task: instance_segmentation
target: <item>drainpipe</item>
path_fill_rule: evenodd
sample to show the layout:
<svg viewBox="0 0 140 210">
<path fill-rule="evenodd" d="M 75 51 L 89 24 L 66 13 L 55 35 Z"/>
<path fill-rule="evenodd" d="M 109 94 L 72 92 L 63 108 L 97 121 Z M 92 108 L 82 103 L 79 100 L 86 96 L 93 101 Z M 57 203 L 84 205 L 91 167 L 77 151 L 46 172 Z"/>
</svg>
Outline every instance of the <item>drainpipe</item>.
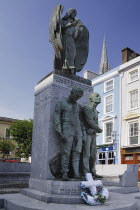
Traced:
<svg viewBox="0 0 140 210">
<path fill-rule="evenodd" d="M 119 159 L 118 164 L 121 164 L 121 155 L 120 151 L 121 147 L 121 140 L 122 142 L 121 137 L 122 129 L 121 131 L 122 125 L 122 79 L 124 76 L 124 72 L 121 72 L 120 75 L 120 97 L 119 112 L 119 138 L 118 147 L 119 147 L 118 151 L 118 155 Z"/>
</svg>

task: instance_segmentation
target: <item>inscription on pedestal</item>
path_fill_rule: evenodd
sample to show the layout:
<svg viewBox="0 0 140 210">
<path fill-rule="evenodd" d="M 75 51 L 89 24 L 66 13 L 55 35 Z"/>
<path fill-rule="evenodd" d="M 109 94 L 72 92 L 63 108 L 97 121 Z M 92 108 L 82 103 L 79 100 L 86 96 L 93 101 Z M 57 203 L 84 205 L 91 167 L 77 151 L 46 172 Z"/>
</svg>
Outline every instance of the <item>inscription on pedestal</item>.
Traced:
<svg viewBox="0 0 140 210">
<path fill-rule="evenodd" d="M 60 194 L 71 194 L 75 195 L 76 194 L 77 195 L 81 193 L 81 190 L 79 189 L 60 189 Z"/>
</svg>

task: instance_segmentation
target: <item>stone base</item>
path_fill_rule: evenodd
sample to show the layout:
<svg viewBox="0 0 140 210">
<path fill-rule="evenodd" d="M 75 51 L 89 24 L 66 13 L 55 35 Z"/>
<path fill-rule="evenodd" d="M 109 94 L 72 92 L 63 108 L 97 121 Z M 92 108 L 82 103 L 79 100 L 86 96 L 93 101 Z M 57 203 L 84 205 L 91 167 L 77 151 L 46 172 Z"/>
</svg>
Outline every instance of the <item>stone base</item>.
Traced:
<svg viewBox="0 0 140 210">
<path fill-rule="evenodd" d="M 131 195 L 128 194 L 126 195 L 118 193 L 110 193 L 110 197 L 109 200 L 106 201 L 104 205 L 95 206 L 91 206 L 86 204 L 64 204 L 48 203 L 42 202 L 32 198 L 26 196 L 21 194 L 13 194 L 1 195 L 0 198 L 0 208 L 4 208 L 6 210 L 53 210 L 59 210 L 57 209 L 66 210 L 113 210 L 137 210 L 139 206 L 139 199 L 135 199 L 135 197 L 139 197 L 140 195 L 140 193 L 130 194 Z"/>
<path fill-rule="evenodd" d="M 83 189 L 80 188 L 80 182 L 82 181 L 68 181 L 46 180 L 30 178 L 30 180 L 29 184 L 30 188 L 21 190 L 21 193 L 30 197 L 43 201 L 48 203 L 52 202 L 55 203 L 76 204 L 83 203 L 82 199 L 81 199 L 80 195 L 83 190 Z"/>
<path fill-rule="evenodd" d="M 21 193 L 22 194 L 38 200 L 41 201 L 48 203 L 68 204 L 84 204 L 84 203 L 80 195 L 80 194 L 75 195 L 71 194 L 70 195 L 70 191 L 68 191 L 68 194 L 55 194 L 45 193 L 37 190 L 26 188 L 28 189 L 23 189 L 20 191 Z M 111 192 L 126 194 L 139 192 L 139 191 L 138 187 L 119 187 L 109 186 L 111 187 L 107 187 L 110 193 Z M 85 191 L 85 189 L 81 189 L 81 191 Z"/>
<path fill-rule="evenodd" d="M 82 190 L 80 187 L 80 182 L 82 181 L 78 180 L 80 181 L 64 181 L 50 180 L 46 180 L 30 178 L 29 183 L 30 190 L 31 189 L 33 189 L 48 193 L 52 194 L 65 195 L 80 195 L 80 194 Z"/>
<path fill-rule="evenodd" d="M 35 179 L 31 178 L 30 181 L 30 188 L 23 189 L 22 188 L 21 193 L 32 198 L 48 203 L 52 203 L 71 204 L 82 204 L 83 202 L 80 195 L 82 191 L 85 191 L 85 189 L 80 188 L 80 182 L 82 181 L 61 181 L 47 180 Z M 111 186 L 107 186 L 109 192 L 121 193 L 126 194 L 136 192 L 140 191 L 139 190 L 138 186 L 129 187 Z"/>
<path fill-rule="evenodd" d="M 139 192 L 139 190 L 138 186 L 130 187 L 123 187 L 111 186 L 107 186 L 107 190 L 108 188 L 109 192 L 113 192 L 125 194 L 134 193 Z"/>
<path fill-rule="evenodd" d="M 31 189 L 26 188 L 28 189 L 23 189 L 21 190 L 21 194 L 25 195 L 32 198 L 36 199 L 40 201 L 42 201 L 46 203 L 50 203 L 67 204 L 82 204 L 84 203 L 80 195 L 64 194 L 66 195 L 62 194 L 55 194 L 45 193 L 37 190 Z"/>
</svg>

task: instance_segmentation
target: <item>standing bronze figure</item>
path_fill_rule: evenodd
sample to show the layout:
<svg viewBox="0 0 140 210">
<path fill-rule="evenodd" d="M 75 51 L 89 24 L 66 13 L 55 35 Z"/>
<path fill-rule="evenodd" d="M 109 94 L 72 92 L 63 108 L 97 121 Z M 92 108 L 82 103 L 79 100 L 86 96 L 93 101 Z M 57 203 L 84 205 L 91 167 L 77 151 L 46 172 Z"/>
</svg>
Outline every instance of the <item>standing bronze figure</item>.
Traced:
<svg viewBox="0 0 140 210">
<path fill-rule="evenodd" d="M 68 98 L 65 100 L 58 101 L 55 108 L 54 123 L 55 128 L 57 132 L 60 137 L 61 151 L 61 166 L 62 180 L 68 180 L 68 173 L 69 169 L 70 155 L 72 155 L 72 161 L 71 159 L 73 171 L 73 178 L 74 178 L 78 179 L 80 175 L 79 174 L 79 170 L 80 154 L 82 150 L 82 131 L 80 117 L 80 110 L 81 108 L 77 101 L 79 99 L 83 96 L 83 91 L 81 88 L 77 87 L 73 87 L 71 92 Z"/>
<path fill-rule="evenodd" d="M 96 109 L 97 105 L 101 103 L 101 98 L 99 94 L 97 93 L 91 93 L 89 97 L 90 102 L 88 106 L 84 106 L 83 109 L 83 113 L 84 117 L 83 121 L 84 123 L 83 136 L 84 143 L 83 144 L 83 172 L 84 174 L 88 173 L 92 173 L 93 177 L 100 178 L 102 177 L 98 175 L 97 176 L 95 167 L 97 150 L 96 149 L 96 134 L 102 132 L 102 129 L 99 127 L 98 122 L 98 112 Z"/>
<path fill-rule="evenodd" d="M 49 34 L 50 32 L 50 42 L 52 43 L 54 50 L 54 69 L 63 71 L 64 72 L 68 74 L 74 74 L 82 70 L 87 60 L 88 55 L 89 43 L 89 34 L 88 30 L 85 26 L 81 21 L 80 19 L 75 18 L 78 12 L 74 9 L 70 9 L 68 10 L 63 18 L 61 18 L 61 14 L 62 14 L 64 7 L 61 5 L 59 5 L 54 8 L 50 21 Z"/>
</svg>

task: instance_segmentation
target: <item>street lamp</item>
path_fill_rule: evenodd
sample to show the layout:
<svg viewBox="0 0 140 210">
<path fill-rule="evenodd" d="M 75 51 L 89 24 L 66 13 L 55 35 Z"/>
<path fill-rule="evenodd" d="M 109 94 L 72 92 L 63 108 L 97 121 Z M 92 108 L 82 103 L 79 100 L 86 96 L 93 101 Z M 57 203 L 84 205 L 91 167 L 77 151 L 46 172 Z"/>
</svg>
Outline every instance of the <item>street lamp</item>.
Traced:
<svg viewBox="0 0 140 210">
<path fill-rule="evenodd" d="M 114 164 L 118 163 L 118 142 L 119 144 L 117 137 L 118 136 L 117 131 L 113 131 L 111 134 L 111 136 L 113 143 L 114 157 Z"/>
</svg>

